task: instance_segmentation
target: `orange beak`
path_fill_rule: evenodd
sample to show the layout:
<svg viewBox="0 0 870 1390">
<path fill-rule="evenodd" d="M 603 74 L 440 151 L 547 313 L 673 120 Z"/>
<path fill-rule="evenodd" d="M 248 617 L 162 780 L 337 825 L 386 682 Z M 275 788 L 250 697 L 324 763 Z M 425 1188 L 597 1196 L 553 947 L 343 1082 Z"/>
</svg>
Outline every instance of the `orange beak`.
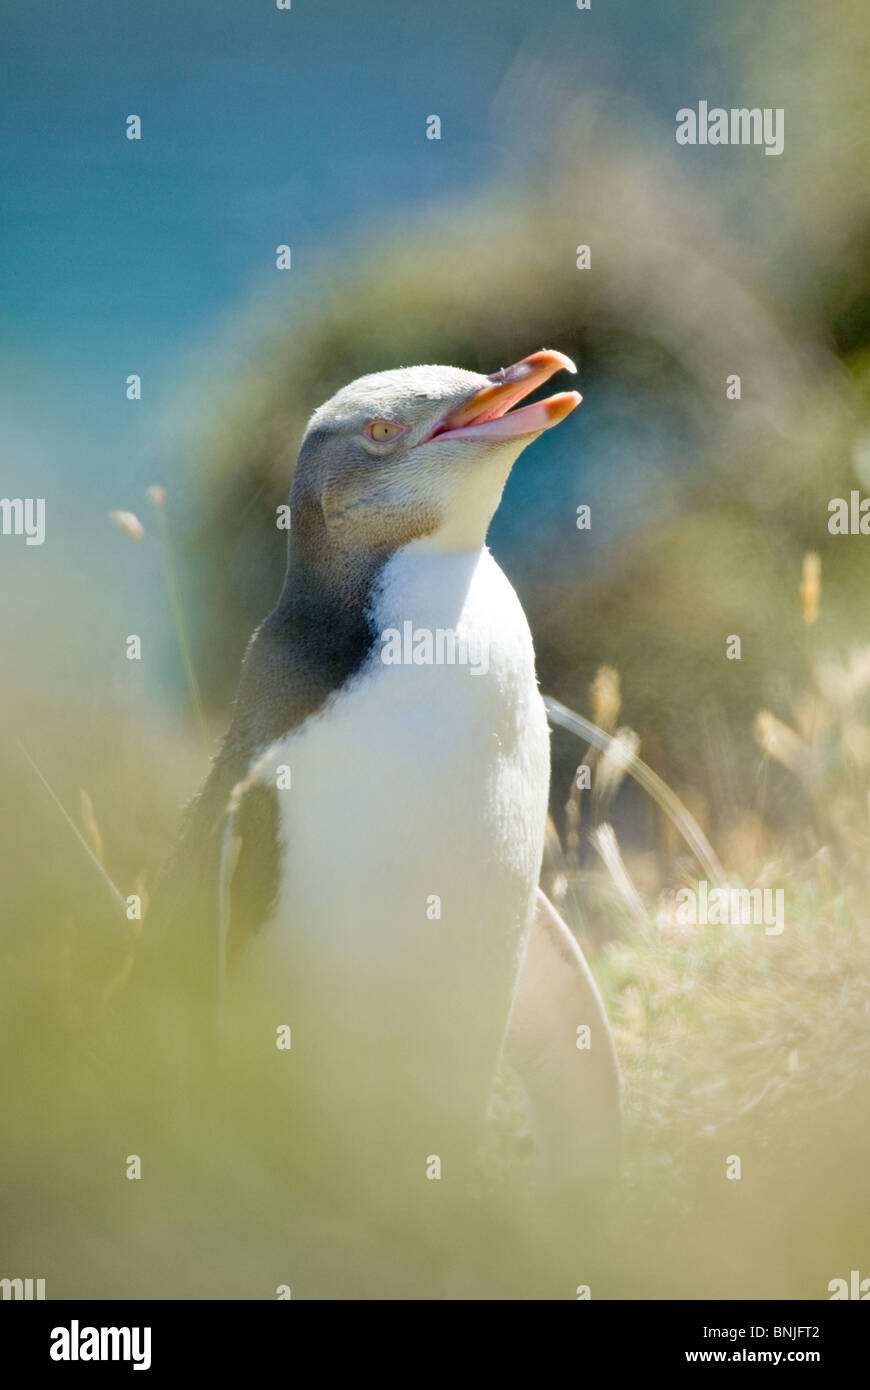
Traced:
<svg viewBox="0 0 870 1390">
<path fill-rule="evenodd" d="M 507 414 L 511 407 L 542 385 L 558 370 L 577 371 L 569 357 L 556 351 L 544 349 L 507 368 L 491 375 L 489 379 L 493 384 L 478 391 L 440 423 L 428 438 L 476 438 L 493 441 L 505 440 L 543 431 L 560 422 L 582 401 L 577 391 L 564 392 Z"/>
</svg>

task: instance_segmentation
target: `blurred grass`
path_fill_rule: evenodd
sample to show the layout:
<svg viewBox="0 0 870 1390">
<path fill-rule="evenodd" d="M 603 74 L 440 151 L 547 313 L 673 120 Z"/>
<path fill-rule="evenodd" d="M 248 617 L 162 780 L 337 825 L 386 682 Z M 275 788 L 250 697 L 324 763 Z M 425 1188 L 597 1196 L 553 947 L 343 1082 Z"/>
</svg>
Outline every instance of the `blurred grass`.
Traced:
<svg viewBox="0 0 870 1390">
<path fill-rule="evenodd" d="M 574 863 L 550 844 L 549 885 L 591 957 L 613 1020 L 624 1080 L 627 1139 L 624 1172 L 610 1199 L 594 1212 L 551 1213 L 536 1183 L 521 1106 L 508 1078 L 501 1079 L 478 1192 L 425 1238 L 404 1224 L 408 1205 L 392 1190 L 373 1214 L 332 1181 L 324 1140 L 299 1131 L 278 1076 L 249 1053 L 182 1077 L 188 1034 L 155 997 L 144 1031 L 117 990 L 136 927 L 107 909 L 108 895 L 40 785 L 15 773 L 30 811 L 44 798 L 26 866 L 35 880 L 49 844 L 60 878 L 40 885 L 43 911 L 5 959 L 2 1104 L 8 1122 L 1 1163 L 3 1265 L 48 1277 L 50 1296 L 272 1297 L 278 1284 L 290 1283 L 300 1297 L 571 1297 L 577 1283 L 590 1283 L 594 1297 L 825 1297 L 829 1280 L 862 1265 L 869 1231 L 863 1194 L 870 1138 L 870 930 L 866 910 L 870 864 L 870 647 L 841 662 L 811 656 L 790 731 L 807 758 L 794 760 L 794 744 L 760 720 L 754 757 L 771 782 L 783 777 L 804 798 L 803 817 L 786 833 L 767 818 L 775 799 L 744 808 L 723 850 L 726 873 L 748 885 L 784 886 L 786 931 L 768 938 L 761 927 L 683 926 L 674 915 L 674 890 L 698 873 L 683 845 L 625 852 L 624 866 L 642 906 L 642 919 L 626 911 L 622 887 L 591 847 L 624 790 L 611 771 L 606 794 L 578 807 Z M 148 767 L 163 808 L 154 818 L 153 860 L 172 834 L 169 790 L 189 787 L 184 739 L 154 762 L 102 764 L 77 814 L 116 879 L 146 881 L 153 864 L 122 871 L 117 824 Z M 615 728 L 628 692 L 598 678 L 592 711 Z M 141 1153 L 146 1172 L 141 1185 L 123 1177 L 126 1154 Z M 737 1153 L 743 1164 L 739 1183 L 725 1178 L 726 1158 Z M 261 1011 L 255 1001 L 248 1026 L 255 1039 Z"/>
</svg>

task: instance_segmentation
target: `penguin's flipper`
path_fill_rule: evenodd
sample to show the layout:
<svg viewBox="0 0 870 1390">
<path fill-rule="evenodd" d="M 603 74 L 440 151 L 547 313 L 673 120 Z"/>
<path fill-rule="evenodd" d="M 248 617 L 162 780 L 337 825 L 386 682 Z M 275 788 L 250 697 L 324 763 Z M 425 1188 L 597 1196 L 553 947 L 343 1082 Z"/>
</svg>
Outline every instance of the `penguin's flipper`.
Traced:
<svg viewBox="0 0 870 1390">
<path fill-rule="evenodd" d="M 139 945 L 135 976 L 157 988 L 170 987 L 198 995 L 207 1006 L 214 1007 L 222 998 L 228 963 L 269 917 L 279 890 L 280 857 L 277 790 L 259 777 L 260 765 L 256 763 L 246 778 L 232 777 L 236 768 L 218 763 L 202 791 L 189 808 L 180 843 L 156 887 Z"/>
<path fill-rule="evenodd" d="M 232 882 L 241 854 L 244 842 L 236 826 L 236 808 L 232 805 L 227 812 L 221 835 L 220 857 L 218 869 L 218 931 L 216 973 L 217 1001 L 218 1017 L 222 1017 L 226 996 L 226 981 L 228 966 L 228 945 L 232 923 Z"/>
<path fill-rule="evenodd" d="M 579 944 L 540 888 L 505 1044 L 505 1059 L 516 1072 L 527 1096 L 538 1152 L 556 1190 L 593 1188 L 614 1177 L 620 1149 L 620 1121 L 619 1076 L 612 1035 L 601 997 Z"/>
<path fill-rule="evenodd" d="M 258 766 L 251 775 L 235 787 L 229 801 L 221 830 L 217 915 L 218 945 L 218 998 L 223 1000 L 227 970 L 232 959 L 272 915 L 278 897 L 280 882 L 280 828 L 277 789 L 257 779 Z"/>
</svg>

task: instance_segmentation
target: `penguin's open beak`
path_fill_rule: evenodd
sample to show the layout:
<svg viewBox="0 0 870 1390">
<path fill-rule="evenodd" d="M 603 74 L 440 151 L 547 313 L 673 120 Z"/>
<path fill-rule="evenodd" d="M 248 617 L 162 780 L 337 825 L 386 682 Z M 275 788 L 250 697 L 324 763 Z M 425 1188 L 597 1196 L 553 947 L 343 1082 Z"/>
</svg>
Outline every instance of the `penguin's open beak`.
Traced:
<svg viewBox="0 0 870 1390">
<path fill-rule="evenodd" d="M 542 385 L 558 370 L 577 371 L 574 363 L 562 353 L 544 349 L 488 377 L 493 384 L 478 391 L 436 426 L 426 439 L 443 438 L 476 438 L 493 441 L 505 440 L 543 431 L 560 422 L 579 404 L 582 398 L 577 391 L 563 392 L 509 413 L 511 407 Z"/>
</svg>

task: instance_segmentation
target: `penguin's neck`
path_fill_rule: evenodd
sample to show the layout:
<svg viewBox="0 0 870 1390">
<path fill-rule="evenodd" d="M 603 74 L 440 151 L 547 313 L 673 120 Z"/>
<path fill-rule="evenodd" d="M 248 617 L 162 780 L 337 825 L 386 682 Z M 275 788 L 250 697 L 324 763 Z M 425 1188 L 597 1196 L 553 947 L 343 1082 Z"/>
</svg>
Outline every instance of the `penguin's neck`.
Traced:
<svg viewBox="0 0 870 1390">
<path fill-rule="evenodd" d="M 453 627 L 467 609 L 470 594 L 480 579 L 482 569 L 495 564 L 484 546 L 466 551 L 438 550 L 414 541 L 398 550 L 385 561 L 372 585 L 370 608 L 376 626 L 412 621 L 419 627 Z"/>
<path fill-rule="evenodd" d="M 307 690 L 319 692 L 318 700 L 343 687 L 369 657 L 377 637 L 370 610 L 373 586 L 386 558 L 374 554 L 353 564 L 333 551 L 320 516 L 306 510 L 297 531 L 296 511 L 288 547 L 288 561 L 284 584 L 275 609 L 264 625 L 263 638 L 274 639 L 285 656 L 286 678 L 304 684 Z"/>
<path fill-rule="evenodd" d="M 330 535 L 318 500 L 304 492 L 298 497 L 291 493 L 292 527 L 288 540 L 286 577 L 278 606 L 289 615 L 298 610 L 306 623 L 318 611 L 341 623 L 362 617 L 368 607 L 373 583 L 388 555 L 382 550 L 353 551 L 338 545 Z"/>
</svg>

